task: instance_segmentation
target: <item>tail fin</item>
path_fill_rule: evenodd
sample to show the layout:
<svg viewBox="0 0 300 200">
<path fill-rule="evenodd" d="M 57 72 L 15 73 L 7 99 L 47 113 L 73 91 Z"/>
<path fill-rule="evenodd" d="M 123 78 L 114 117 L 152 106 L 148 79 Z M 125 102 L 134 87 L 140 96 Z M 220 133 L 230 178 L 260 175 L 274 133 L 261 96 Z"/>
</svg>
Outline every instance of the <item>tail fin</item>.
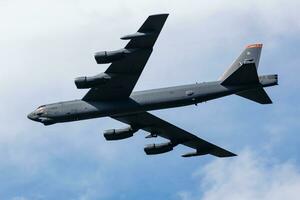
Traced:
<svg viewBox="0 0 300 200">
<path fill-rule="evenodd" d="M 225 86 L 244 85 L 259 84 L 260 82 L 257 72 L 257 69 L 259 65 L 259 61 L 262 47 L 262 44 L 253 44 L 248 46 L 241 54 L 225 72 L 220 78 L 221 84 Z M 263 87 L 259 87 L 254 89 L 237 93 L 237 95 L 262 104 L 268 104 L 272 103 L 272 102 L 266 93 L 263 89 Z"/>
<path fill-rule="evenodd" d="M 246 48 L 240 55 L 233 63 L 225 72 L 220 78 L 221 82 L 222 80 L 222 85 L 232 85 L 249 84 L 253 82 L 254 82 L 258 83 L 259 81 L 257 73 L 257 69 L 259 64 L 260 54 L 261 54 L 262 44 L 253 44 L 246 47 Z"/>
</svg>

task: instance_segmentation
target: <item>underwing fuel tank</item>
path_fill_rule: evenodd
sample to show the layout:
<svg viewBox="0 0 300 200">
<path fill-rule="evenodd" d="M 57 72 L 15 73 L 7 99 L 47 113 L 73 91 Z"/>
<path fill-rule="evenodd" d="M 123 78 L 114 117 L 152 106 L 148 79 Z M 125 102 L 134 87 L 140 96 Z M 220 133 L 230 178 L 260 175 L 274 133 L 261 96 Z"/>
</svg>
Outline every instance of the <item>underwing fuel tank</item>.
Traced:
<svg viewBox="0 0 300 200">
<path fill-rule="evenodd" d="M 174 145 L 170 142 L 166 142 L 168 143 L 153 144 L 147 145 L 144 149 L 145 153 L 148 155 L 152 155 L 164 153 L 168 152 L 172 150 L 173 150 Z"/>
<path fill-rule="evenodd" d="M 193 152 L 187 153 L 182 155 L 182 157 L 187 157 L 200 156 L 208 154 L 210 152 L 206 151 L 201 152 L 195 151 L 197 152 Z"/>
<path fill-rule="evenodd" d="M 95 87 L 106 83 L 107 82 L 112 78 L 112 76 L 111 74 L 101 73 L 101 74 L 94 76 L 89 77 L 83 76 L 85 77 L 79 77 L 74 80 L 75 84 L 78 89 L 83 89 Z"/>
<path fill-rule="evenodd" d="M 121 50 L 111 51 L 104 51 L 95 53 L 95 55 L 94 56 L 97 63 L 98 64 L 105 64 L 120 60 L 122 59 L 129 54 L 135 51 L 135 49 L 119 49 Z"/>
<path fill-rule="evenodd" d="M 133 136 L 134 133 L 138 131 L 138 129 L 134 129 L 131 127 L 125 127 L 127 128 L 117 129 L 112 129 L 104 131 L 104 136 L 106 140 L 119 140 L 128 138 Z"/>
</svg>

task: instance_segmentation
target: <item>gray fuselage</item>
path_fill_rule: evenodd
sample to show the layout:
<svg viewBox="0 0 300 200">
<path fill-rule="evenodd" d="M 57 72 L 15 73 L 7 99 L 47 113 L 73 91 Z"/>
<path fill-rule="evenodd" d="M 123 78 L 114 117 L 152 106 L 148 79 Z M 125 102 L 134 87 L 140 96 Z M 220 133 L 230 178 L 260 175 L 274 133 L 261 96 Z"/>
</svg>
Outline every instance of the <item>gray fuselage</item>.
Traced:
<svg viewBox="0 0 300 200">
<path fill-rule="evenodd" d="M 276 81 L 265 76 L 259 76 L 260 84 L 253 85 L 223 86 L 220 81 L 199 83 L 187 85 L 140 91 L 131 93 L 130 98 L 110 101 L 92 101 L 76 100 L 54 103 L 41 106 L 37 109 L 28 115 L 28 118 L 48 125 L 61 122 L 67 122 L 87 119 L 110 116 L 120 115 L 152 110 L 169 108 L 190 105 L 199 103 L 248 90 L 259 87 L 268 87 L 276 84 Z"/>
</svg>

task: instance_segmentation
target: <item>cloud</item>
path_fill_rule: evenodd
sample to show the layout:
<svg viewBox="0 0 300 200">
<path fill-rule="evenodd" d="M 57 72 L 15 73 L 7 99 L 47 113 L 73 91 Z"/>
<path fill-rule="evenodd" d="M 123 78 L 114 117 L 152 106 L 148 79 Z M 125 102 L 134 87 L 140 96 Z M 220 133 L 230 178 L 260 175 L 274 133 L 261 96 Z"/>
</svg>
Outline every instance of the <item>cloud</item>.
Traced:
<svg viewBox="0 0 300 200">
<path fill-rule="evenodd" d="M 2 125 L 0 129 L 0 168 L 1 172 L 0 198 L 57 199 L 57 194 L 65 194 L 64 199 L 98 199 L 103 196 L 118 200 L 120 192 L 122 199 L 138 199 L 140 192 L 142 197 L 162 199 L 190 184 L 186 175 L 195 168 L 207 162 L 206 158 L 183 160 L 179 157 L 181 147 L 168 154 L 155 157 L 145 157 L 143 150 L 144 143 L 149 143 L 141 136 L 113 143 L 106 142 L 100 134 L 102 130 L 122 126 L 109 118 L 62 124 L 46 127 L 28 120 L 26 114 L 40 104 L 83 97 L 86 90 L 76 90 L 73 80 L 76 76 L 97 74 L 107 68 L 95 64 L 93 52 L 103 50 L 112 50 L 124 46 L 124 41 L 119 41 L 120 36 L 134 32 L 149 14 L 169 12 L 170 15 L 156 45 L 153 53 L 138 83 L 136 90 L 204 81 L 215 80 L 238 54 L 246 44 L 259 41 L 266 43 L 260 70 L 265 71 L 279 72 L 282 86 L 272 90 L 277 91 L 273 107 L 263 107 L 238 99 L 231 97 L 229 102 L 227 98 L 212 103 L 199 105 L 197 110 L 193 107 L 155 112 L 159 116 L 218 145 L 223 145 L 235 151 L 246 143 L 261 149 L 263 145 L 256 144 L 271 136 L 280 150 L 284 148 L 288 154 L 291 148 L 285 148 L 290 143 L 282 139 L 288 136 L 299 147 L 293 131 L 298 129 L 298 113 L 294 107 L 298 105 L 299 95 L 291 90 L 298 89 L 298 50 L 297 45 L 300 28 L 298 17 L 299 1 L 247 1 L 239 2 L 234 0 L 224 1 L 175 1 L 170 4 L 170 0 L 134 1 L 64 0 L 0 1 L 1 47 L 0 85 L 2 112 L 0 119 Z M 210 184 L 199 187 L 199 191 L 214 191 L 225 187 L 225 179 L 244 175 L 239 168 L 234 168 L 241 173 L 234 176 L 233 165 L 240 165 L 242 169 L 252 171 L 260 183 L 279 180 L 288 185 L 286 180 L 281 177 L 267 178 L 276 173 L 284 174 L 288 177 L 297 175 L 297 166 L 290 162 L 280 164 L 265 160 L 254 153 L 245 152 L 237 158 L 212 162 L 194 178 L 201 178 Z M 212 198 L 213 194 L 198 195 L 194 192 L 184 191 L 179 194 L 184 200 L 199 197 Z M 222 170 L 234 177 L 222 177 Z M 277 109 L 284 101 L 284 106 L 276 113 L 271 111 Z M 266 196 L 266 189 L 256 189 Z M 268 146 L 269 152 L 274 152 L 274 148 Z M 292 157 L 297 158 L 298 148 Z M 264 125 L 268 117 L 273 119 Z M 163 188 L 166 193 L 156 192 Z M 252 181 L 250 187 L 257 187 Z M 288 175 L 286 168 L 293 172 Z M 204 175 L 213 173 L 211 178 Z M 252 132 L 255 124 L 256 130 Z"/>
<path fill-rule="evenodd" d="M 201 194 L 197 194 L 187 191 L 182 191 L 177 194 L 182 200 L 189 199 L 217 200 L 221 199 L 226 200 L 250 200 L 254 199 L 267 200 L 269 199 L 278 200 L 284 199 L 295 200 L 299 199 L 300 177 L 299 169 L 296 164 L 291 161 L 277 162 L 266 156 L 260 155 L 249 149 L 243 151 L 236 159 L 220 159 L 212 161 L 194 173 L 194 178 L 200 179 L 198 191 Z"/>
<path fill-rule="evenodd" d="M 14 197 L 10 200 L 27 200 L 27 198 L 23 197 Z"/>
</svg>

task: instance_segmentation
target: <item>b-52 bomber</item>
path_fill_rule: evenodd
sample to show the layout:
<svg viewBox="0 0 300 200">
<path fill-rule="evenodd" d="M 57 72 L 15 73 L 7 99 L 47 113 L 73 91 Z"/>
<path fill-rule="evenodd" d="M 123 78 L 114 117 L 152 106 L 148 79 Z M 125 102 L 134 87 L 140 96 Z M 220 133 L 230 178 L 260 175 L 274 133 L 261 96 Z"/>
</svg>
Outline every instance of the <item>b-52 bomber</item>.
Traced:
<svg viewBox="0 0 300 200">
<path fill-rule="evenodd" d="M 196 104 L 218 98 L 234 94 L 261 104 L 271 104 L 272 102 L 263 88 L 276 85 L 278 84 L 277 75 L 270 75 L 258 76 L 257 69 L 258 68 L 262 44 L 255 44 L 249 45 L 217 81 L 156 89 L 142 91 L 132 92 L 152 52 L 155 43 L 169 14 L 150 15 L 136 33 L 124 36 L 121 39 L 129 41 L 125 47 L 116 51 L 109 51 L 99 52 L 94 55 L 97 64 L 101 64 L 112 63 L 104 72 L 91 77 L 80 77 L 75 79 L 75 84 L 78 89 L 90 89 L 82 99 L 55 103 L 40 106 L 34 111 L 28 115 L 29 119 L 48 125 L 65 122 L 75 121 L 108 116 L 123 123 L 128 124 L 127 128 L 106 130 L 104 136 L 106 140 L 119 140 L 131 137 L 140 129 L 150 133 L 146 138 L 161 136 L 169 141 L 165 143 L 147 145 L 144 149 L 145 153 L 149 155 L 163 153 L 171 151 L 176 145 L 181 144 L 196 150 L 191 153 L 187 153 L 181 156 L 188 157 L 210 154 L 219 157 L 224 157 L 237 156 L 235 154 L 200 138 L 148 112 L 148 111 Z"/>
</svg>

